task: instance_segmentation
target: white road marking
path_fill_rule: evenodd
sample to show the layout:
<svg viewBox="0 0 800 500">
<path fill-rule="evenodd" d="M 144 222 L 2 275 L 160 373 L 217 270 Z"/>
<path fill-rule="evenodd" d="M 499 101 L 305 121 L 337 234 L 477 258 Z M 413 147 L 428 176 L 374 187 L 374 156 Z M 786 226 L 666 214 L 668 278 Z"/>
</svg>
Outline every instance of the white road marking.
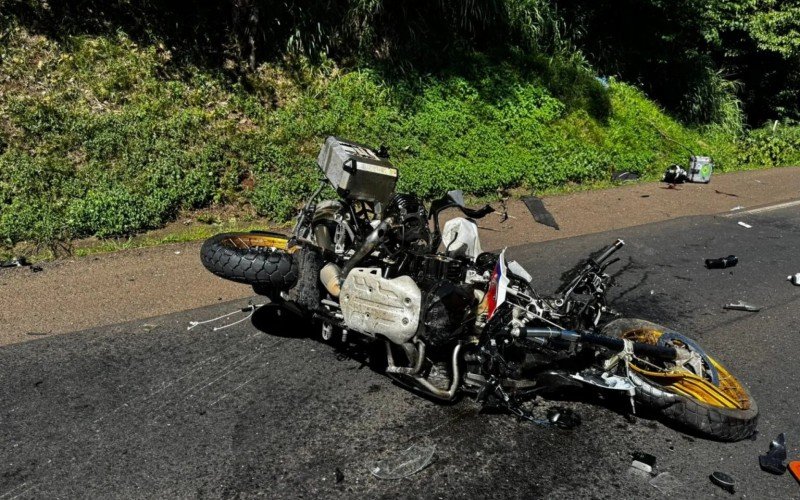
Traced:
<svg viewBox="0 0 800 500">
<path fill-rule="evenodd" d="M 796 200 L 794 201 L 786 202 L 768 206 L 741 211 L 736 211 L 735 213 L 725 214 L 724 213 L 724 217 L 738 217 L 745 214 L 754 214 L 772 211 L 781 209 L 788 208 L 800 205 L 800 200 Z"/>
</svg>

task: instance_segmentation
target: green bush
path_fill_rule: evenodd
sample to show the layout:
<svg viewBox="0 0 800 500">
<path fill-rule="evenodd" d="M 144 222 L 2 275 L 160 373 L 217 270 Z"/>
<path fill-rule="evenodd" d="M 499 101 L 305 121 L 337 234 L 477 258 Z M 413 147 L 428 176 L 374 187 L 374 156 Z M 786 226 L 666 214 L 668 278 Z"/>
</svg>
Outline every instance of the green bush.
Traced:
<svg viewBox="0 0 800 500">
<path fill-rule="evenodd" d="M 487 55 L 475 54 L 436 74 L 409 74 L 388 77 L 372 68 L 343 72 L 329 62 L 314 66 L 300 60 L 287 67 L 266 64 L 237 84 L 209 71 L 191 67 L 175 72 L 163 48 L 140 47 L 126 37 L 69 37 L 60 44 L 13 27 L 4 42 L 0 71 L 9 78 L 0 81 L 0 241 L 6 246 L 27 240 L 48 244 L 68 237 L 125 235 L 161 226 L 182 211 L 220 203 L 242 204 L 279 222 L 288 219 L 317 184 L 320 175 L 314 161 L 325 136 L 333 134 L 372 145 L 387 144 L 400 171 L 399 189 L 432 198 L 452 188 L 479 195 L 490 195 L 500 188 L 548 189 L 607 180 L 613 170 L 633 171 L 653 180 L 671 163 L 686 163 L 689 150 L 713 156 L 720 171 L 800 163 L 800 127 L 784 124 L 743 133 L 734 126 L 688 128 L 671 118 L 636 88 L 620 82 L 600 83 L 581 60 L 518 54 L 514 63 L 496 63 Z"/>
</svg>

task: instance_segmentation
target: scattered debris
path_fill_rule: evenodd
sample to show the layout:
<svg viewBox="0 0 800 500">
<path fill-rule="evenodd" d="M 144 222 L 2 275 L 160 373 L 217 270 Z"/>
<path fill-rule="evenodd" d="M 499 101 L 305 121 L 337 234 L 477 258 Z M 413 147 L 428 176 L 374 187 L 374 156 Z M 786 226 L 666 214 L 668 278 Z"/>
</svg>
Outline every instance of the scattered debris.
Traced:
<svg viewBox="0 0 800 500">
<path fill-rule="evenodd" d="M 531 195 L 531 196 L 522 197 L 523 202 L 531 213 L 536 221 L 544 225 L 550 226 L 557 230 L 560 229 L 553 216 L 545 207 L 542 200 L 535 196 Z"/>
<path fill-rule="evenodd" d="M 678 494 L 683 486 L 678 479 L 668 472 L 662 472 L 649 481 L 649 484 L 664 494 L 671 498 L 678 497 Z"/>
<path fill-rule="evenodd" d="M 334 472 L 335 481 L 337 484 L 342 482 L 344 479 L 344 473 L 337 467 Z"/>
<path fill-rule="evenodd" d="M 735 303 L 730 303 L 723 306 L 724 309 L 729 310 L 737 310 L 751 312 L 756 312 L 760 311 L 760 307 L 749 304 L 742 301 L 739 301 Z"/>
<path fill-rule="evenodd" d="M 738 258 L 734 255 L 728 255 L 730 256 L 714 259 L 706 259 L 705 264 L 708 269 L 722 269 L 730 267 L 735 267 L 738 263 Z"/>
<path fill-rule="evenodd" d="M 722 472 L 716 471 L 709 476 L 712 483 L 713 483 L 731 494 L 735 493 L 735 482 L 733 478 L 727 474 Z"/>
<path fill-rule="evenodd" d="M 796 274 L 788 276 L 787 278 L 792 284 L 796 286 L 800 286 L 800 273 L 796 273 Z"/>
<path fill-rule="evenodd" d="M 683 183 L 688 180 L 688 173 L 681 167 L 679 165 L 673 164 L 666 170 L 662 178 L 662 181 L 673 185 Z"/>
<path fill-rule="evenodd" d="M 644 194 L 639 197 L 643 198 L 647 198 L 651 196 L 648 194 Z"/>
<path fill-rule="evenodd" d="M 43 332 L 42 332 L 27 332 L 26 334 L 30 336 L 45 336 L 50 334 Z"/>
<path fill-rule="evenodd" d="M 793 461 L 789 463 L 788 467 L 791 473 L 796 480 L 800 482 L 800 461 Z"/>
<path fill-rule="evenodd" d="M 640 176 L 638 173 L 627 171 L 614 171 L 611 176 L 611 181 L 627 181 L 638 180 Z"/>
<path fill-rule="evenodd" d="M 407 449 L 398 453 L 394 456 L 378 462 L 375 466 L 370 468 L 370 472 L 376 477 L 380 479 L 391 480 L 396 480 L 408 477 L 420 471 L 426 467 L 432 462 L 435 451 L 435 445 L 428 446 L 419 444 L 414 444 Z"/>
<path fill-rule="evenodd" d="M 580 425 L 581 421 L 580 415 L 570 409 L 558 406 L 547 410 L 547 418 L 550 423 L 562 429 L 572 429 Z"/>
<path fill-rule="evenodd" d="M 720 194 L 721 194 L 732 197 L 738 197 L 738 195 L 736 194 L 724 192 L 719 190 L 715 189 L 715 193 Z"/>
<path fill-rule="evenodd" d="M 729 211 L 736 211 L 741 210 L 745 208 L 744 206 L 739 205 L 734 207 Z"/>
<path fill-rule="evenodd" d="M 761 469 L 772 474 L 781 475 L 786 472 L 786 466 L 784 463 L 787 457 L 785 442 L 785 433 L 780 433 L 770 444 L 769 451 L 764 455 L 759 455 L 759 462 Z"/>
<path fill-rule="evenodd" d="M 0 262 L 0 268 L 20 267 L 29 266 L 30 264 L 24 256 L 19 257 L 10 259 L 6 261 Z"/>
<path fill-rule="evenodd" d="M 752 225 L 746 223 L 741 221 L 739 221 L 738 224 L 739 225 L 745 228 L 752 228 Z"/>
<path fill-rule="evenodd" d="M 181 253 L 181 251 L 175 251 L 174 254 L 176 255 L 180 255 Z"/>
<path fill-rule="evenodd" d="M 44 267 L 37 265 L 30 267 L 31 272 L 37 273 L 38 272 L 42 272 Z"/>
<path fill-rule="evenodd" d="M 633 458 L 629 472 L 633 472 L 635 474 L 639 474 L 639 472 L 643 472 L 649 475 L 652 473 L 656 462 L 656 456 L 646 453 L 637 451 L 632 453 Z"/>
</svg>

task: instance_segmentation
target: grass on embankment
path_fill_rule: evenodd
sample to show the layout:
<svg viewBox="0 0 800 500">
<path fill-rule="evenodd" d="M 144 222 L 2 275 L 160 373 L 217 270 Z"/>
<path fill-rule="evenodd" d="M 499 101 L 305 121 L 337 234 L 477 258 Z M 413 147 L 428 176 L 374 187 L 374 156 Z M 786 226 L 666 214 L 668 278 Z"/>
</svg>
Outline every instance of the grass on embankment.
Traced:
<svg viewBox="0 0 800 500">
<path fill-rule="evenodd" d="M 547 192 L 606 185 L 612 171 L 627 170 L 653 180 L 671 163 L 686 163 L 687 148 L 714 157 L 719 171 L 800 163 L 800 129 L 781 125 L 740 134 L 719 128 L 689 129 L 669 117 L 631 85 L 612 81 L 607 88 L 588 71 L 568 61 L 521 56 L 516 61 L 497 63 L 480 54 L 436 75 L 383 76 L 375 69 L 343 71 L 330 62 L 314 66 L 299 62 L 264 66 L 239 84 L 209 70 L 173 65 L 171 52 L 159 46 L 138 46 L 126 37 L 74 37 L 58 43 L 13 26 L 0 43 L 0 245 L 8 249 L 29 240 L 46 249 L 59 241 L 89 237 L 114 238 L 164 226 L 182 213 L 210 206 L 229 206 L 280 222 L 286 220 L 317 183 L 316 154 L 325 135 L 332 134 L 371 144 L 387 144 L 400 171 L 400 189 L 431 198 L 453 188 L 481 197 L 491 196 L 499 187 Z"/>
</svg>

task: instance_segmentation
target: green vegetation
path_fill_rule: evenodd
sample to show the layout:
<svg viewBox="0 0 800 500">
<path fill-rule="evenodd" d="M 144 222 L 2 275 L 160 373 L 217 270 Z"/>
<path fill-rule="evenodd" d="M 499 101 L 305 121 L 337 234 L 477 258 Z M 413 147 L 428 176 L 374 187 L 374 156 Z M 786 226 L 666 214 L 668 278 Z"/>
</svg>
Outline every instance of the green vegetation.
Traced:
<svg viewBox="0 0 800 500">
<path fill-rule="evenodd" d="M 375 145 L 386 144 L 401 172 L 400 188 L 430 198 L 455 187 L 477 196 L 490 196 L 499 188 L 521 188 L 538 191 L 607 182 L 612 171 L 631 171 L 653 180 L 671 163 L 686 163 L 688 149 L 714 157 L 718 171 L 800 164 L 800 129 L 786 120 L 748 131 L 735 87 L 717 71 L 687 92 L 690 111 L 682 124 L 635 87 L 613 78 L 605 84 L 576 49 L 560 37 L 559 25 L 546 3 L 530 0 L 471 24 L 455 23 L 448 33 L 460 40 L 480 40 L 448 54 L 449 62 L 400 64 L 401 70 L 387 70 L 387 63 L 412 50 L 414 37 L 388 30 L 387 12 L 376 8 L 381 2 L 360 2 L 354 13 L 375 20 L 372 30 L 326 52 L 344 54 L 335 60 L 319 49 L 332 33 L 296 37 L 280 58 L 258 64 L 243 56 L 247 69 L 231 59 L 216 66 L 180 45 L 152 26 L 111 32 L 106 28 L 81 29 L 70 23 L 55 35 L 40 34 L 41 12 L 20 8 L 19 18 L 0 16 L 0 245 L 9 248 L 25 240 L 50 249 L 72 238 L 126 236 L 165 225 L 183 212 L 214 205 L 232 205 L 279 222 L 287 220 L 318 180 L 315 157 L 325 136 L 332 134 Z M 786 19 L 778 15 L 758 20 L 758 41 L 783 57 L 793 57 L 796 46 L 782 34 L 788 30 Z M 484 48 L 499 25 L 509 25 L 514 43 L 499 54 Z M 393 50 L 375 59 L 364 59 L 364 51 L 382 43 Z M 426 2 L 415 22 L 433 22 Z M 111 2 L 115 9 L 123 9 L 129 2 Z M 476 12 L 458 14 L 473 19 Z"/>
</svg>

